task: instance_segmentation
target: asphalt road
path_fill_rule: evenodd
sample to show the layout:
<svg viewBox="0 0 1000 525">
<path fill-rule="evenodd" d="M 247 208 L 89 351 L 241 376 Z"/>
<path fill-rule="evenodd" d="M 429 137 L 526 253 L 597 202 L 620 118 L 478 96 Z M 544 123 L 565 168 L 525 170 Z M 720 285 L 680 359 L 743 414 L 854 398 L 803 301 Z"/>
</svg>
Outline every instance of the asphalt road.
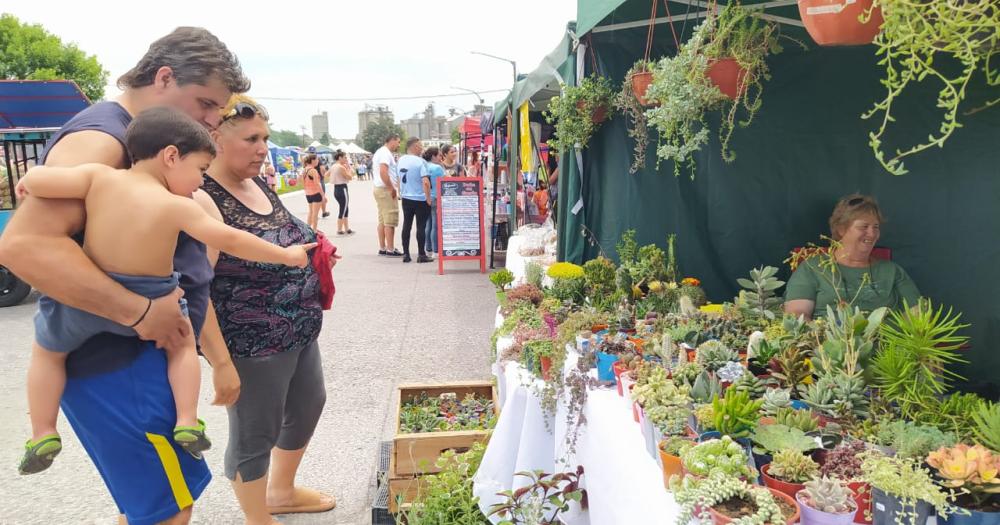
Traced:
<svg viewBox="0 0 1000 525">
<path fill-rule="evenodd" d="M 299 483 L 336 495 L 339 507 L 329 513 L 278 517 L 284 524 L 370 524 L 370 504 L 379 442 L 392 437 L 395 412 L 391 402 L 395 385 L 405 382 L 429 382 L 490 378 L 488 340 L 494 317 L 495 299 L 490 282 L 474 262 L 449 262 L 445 276 L 437 276 L 437 264 L 402 264 L 399 259 L 378 257 L 375 236 L 375 210 L 369 181 L 351 183 L 351 226 L 357 233 L 350 237 L 336 237 L 336 203 L 331 199 L 332 217 L 321 220 L 321 228 L 328 233 L 344 257 L 334 271 L 337 293 L 332 310 L 326 313 L 320 340 L 328 397 L 326 408 L 300 470 Z M 0 417 L 4 423 L 0 438 L 0 488 L 0 524 L 115 524 L 117 511 L 98 474 L 64 419 L 59 422 L 65 448 L 50 470 L 33 476 L 18 476 L 16 466 L 29 430 L 24 388 L 37 296 L 34 292 L 24 304 L 0 310 Z M 204 364 L 200 416 L 206 421 L 215 446 L 206 456 L 215 478 L 195 506 L 193 524 L 242 524 L 236 499 L 222 473 L 222 456 L 228 439 L 226 410 L 209 405 L 212 391 L 210 370 Z M 282 197 L 287 207 L 302 218 L 307 206 L 301 192 Z"/>
</svg>

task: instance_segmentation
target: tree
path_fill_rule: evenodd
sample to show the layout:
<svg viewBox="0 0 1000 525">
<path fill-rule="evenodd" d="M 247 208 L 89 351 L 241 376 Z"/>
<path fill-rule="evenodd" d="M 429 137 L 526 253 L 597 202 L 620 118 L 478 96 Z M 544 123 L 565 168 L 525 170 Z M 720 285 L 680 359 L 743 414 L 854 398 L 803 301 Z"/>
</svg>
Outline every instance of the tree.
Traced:
<svg viewBox="0 0 1000 525">
<path fill-rule="evenodd" d="M 331 137 L 330 136 L 327 132 L 324 132 L 320 137 L 318 140 L 321 144 L 325 145 L 329 145 L 332 141 Z"/>
<path fill-rule="evenodd" d="M 277 130 L 269 129 L 270 140 L 279 146 L 286 147 L 294 146 L 299 147 L 306 147 L 312 140 L 311 138 L 294 131 L 288 130 Z"/>
<path fill-rule="evenodd" d="M 93 101 L 102 100 L 109 75 L 97 60 L 96 56 L 87 54 L 72 43 L 66 44 L 58 37 L 47 32 L 40 24 L 22 24 L 19 19 L 9 14 L 1 14 L 0 19 L 0 79 L 17 80 L 50 80 L 63 79 L 75 81 L 86 96 Z"/>
<path fill-rule="evenodd" d="M 456 127 L 451 129 L 450 133 L 450 137 L 452 144 L 457 144 L 461 142 L 461 133 L 458 127 Z"/>
<path fill-rule="evenodd" d="M 397 133 L 404 141 L 406 137 L 404 129 L 400 126 L 387 119 L 380 119 L 382 120 L 370 123 L 361 135 L 360 140 L 364 149 L 370 151 L 375 151 L 384 144 L 386 138 L 392 133 Z"/>
</svg>

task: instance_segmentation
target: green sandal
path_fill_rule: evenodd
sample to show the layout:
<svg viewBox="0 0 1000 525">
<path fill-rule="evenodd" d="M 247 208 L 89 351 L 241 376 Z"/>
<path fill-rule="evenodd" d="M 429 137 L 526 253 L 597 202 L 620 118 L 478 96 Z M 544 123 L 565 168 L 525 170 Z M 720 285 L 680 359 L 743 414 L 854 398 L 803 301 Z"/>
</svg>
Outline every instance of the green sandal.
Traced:
<svg viewBox="0 0 1000 525">
<path fill-rule="evenodd" d="M 25 445 L 25 451 L 18 468 L 20 475 L 34 474 L 46 470 L 52 463 L 54 459 L 62 449 L 61 440 L 58 434 L 49 434 L 37 440 L 28 440 Z"/>
<path fill-rule="evenodd" d="M 211 443 L 205 433 L 205 424 L 203 420 L 198 419 L 198 425 L 192 426 L 176 426 L 174 432 L 174 441 L 187 452 L 196 459 L 202 459 L 202 452 L 211 448 Z"/>
</svg>

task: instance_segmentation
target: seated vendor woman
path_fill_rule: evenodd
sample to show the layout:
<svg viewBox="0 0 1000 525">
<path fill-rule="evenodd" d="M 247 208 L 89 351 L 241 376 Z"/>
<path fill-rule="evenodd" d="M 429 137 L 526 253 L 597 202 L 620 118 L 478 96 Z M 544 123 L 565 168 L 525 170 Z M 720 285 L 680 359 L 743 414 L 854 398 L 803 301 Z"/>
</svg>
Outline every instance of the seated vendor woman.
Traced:
<svg viewBox="0 0 1000 525">
<path fill-rule="evenodd" d="M 880 237 L 881 214 L 874 197 L 855 194 L 840 199 L 829 220 L 832 238 L 839 243 L 834 254 L 837 263 L 835 269 L 820 266 L 820 257 L 812 257 L 802 262 L 794 272 L 787 283 L 784 309 L 788 314 L 803 315 L 808 319 L 825 316 L 828 306 L 836 307 L 839 301 L 849 302 L 867 313 L 881 307 L 902 310 L 904 303 L 915 306 L 920 296 L 918 289 L 905 270 L 893 262 L 874 258 L 871 253 Z"/>
</svg>

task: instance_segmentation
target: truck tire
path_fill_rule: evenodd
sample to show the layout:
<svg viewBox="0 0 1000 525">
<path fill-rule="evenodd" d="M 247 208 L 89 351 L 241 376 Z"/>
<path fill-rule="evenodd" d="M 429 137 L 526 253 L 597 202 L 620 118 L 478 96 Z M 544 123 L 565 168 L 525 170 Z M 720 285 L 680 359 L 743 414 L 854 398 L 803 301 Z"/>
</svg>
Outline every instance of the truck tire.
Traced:
<svg viewBox="0 0 1000 525">
<path fill-rule="evenodd" d="M 3 266 L 0 266 L 0 307 L 14 306 L 21 303 L 31 291 L 31 286 L 21 280 Z"/>
</svg>

